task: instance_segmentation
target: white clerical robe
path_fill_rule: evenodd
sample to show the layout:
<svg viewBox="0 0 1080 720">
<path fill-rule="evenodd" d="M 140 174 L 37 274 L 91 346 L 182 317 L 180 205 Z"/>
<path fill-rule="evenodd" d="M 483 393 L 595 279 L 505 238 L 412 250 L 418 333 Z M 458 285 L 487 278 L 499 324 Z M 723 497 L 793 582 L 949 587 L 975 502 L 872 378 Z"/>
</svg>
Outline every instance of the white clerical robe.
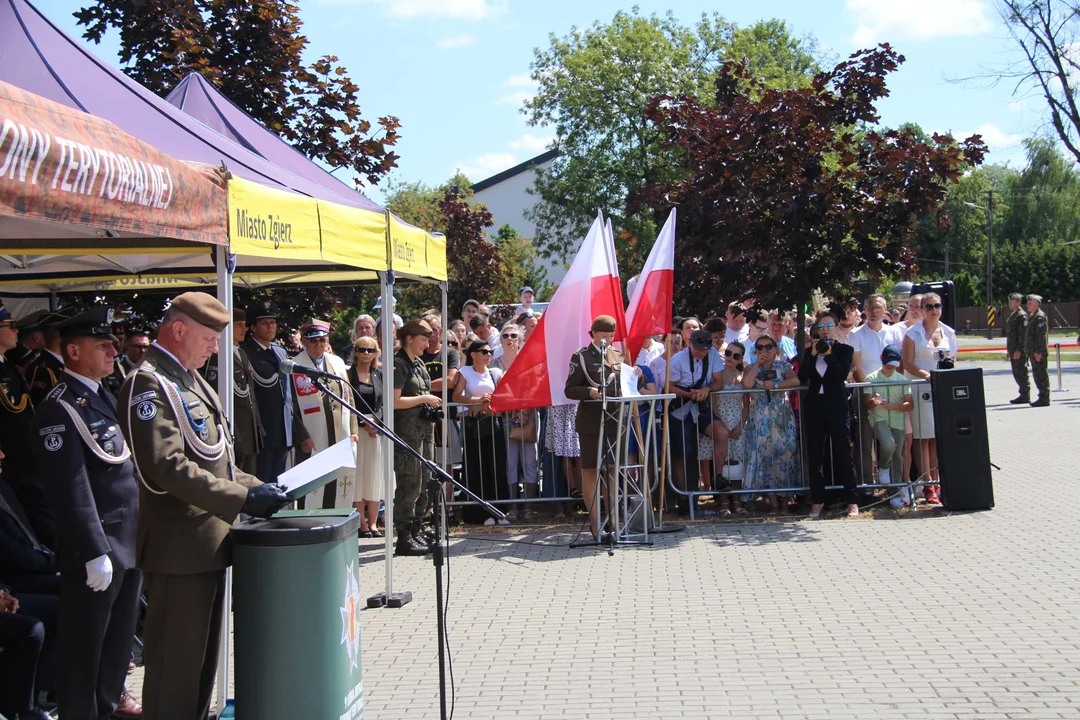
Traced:
<svg viewBox="0 0 1080 720">
<path fill-rule="evenodd" d="M 354 416 L 337 402 L 317 388 L 310 379 L 302 375 L 296 374 L 291 376 L 295 387 L 302 419 L 314 446 L 312 454 L 318 453 L 345 438 L 358 433 L 358 425 Z M 361 499 L 356 494 L 356 484 L 350 474 L 305 496 L 305 508 L 348 508 Z M 297 364 L 321 369 L 339 376 L 342 380 L 324 380 L 330 390 L 352 404 L 353 394 L 347 382 L 347 371 L 343 359 L 327 352 L 323 357 L 325 366 L 321 367 L 304 350 L 293 359 Z M 334 493 L 331 501 L 327 493 Z"/>
</svg>

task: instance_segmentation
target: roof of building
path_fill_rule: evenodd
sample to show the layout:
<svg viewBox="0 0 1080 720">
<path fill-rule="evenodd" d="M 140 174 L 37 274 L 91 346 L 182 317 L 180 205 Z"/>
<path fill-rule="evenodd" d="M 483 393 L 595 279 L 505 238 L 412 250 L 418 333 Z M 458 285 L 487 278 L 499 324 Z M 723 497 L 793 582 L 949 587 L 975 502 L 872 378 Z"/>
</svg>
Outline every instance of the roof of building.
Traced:
<svg viewBox="0 0 1080 720">
<path fill-rule="evenodd" d="M 562 153 L 556 149 L 552 149 L 525 161 L 515 166 L 487 178 L 472 185 L 473 192 L 478 192 L 495 185 L 537 166 L 554 159 Z"/>
</svg>

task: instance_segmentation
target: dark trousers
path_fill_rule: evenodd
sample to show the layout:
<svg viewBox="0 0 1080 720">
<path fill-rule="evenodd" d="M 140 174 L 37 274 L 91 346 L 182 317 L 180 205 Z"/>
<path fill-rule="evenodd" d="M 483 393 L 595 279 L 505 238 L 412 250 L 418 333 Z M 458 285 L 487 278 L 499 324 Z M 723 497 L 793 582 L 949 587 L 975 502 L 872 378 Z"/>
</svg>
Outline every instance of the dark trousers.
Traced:
<svg viewBox="0 0 1080 720">
<path fill-rule="evenodd" d="M 7 717 L 28 713 L 35 703 L 35 684 L 39 661 L 46 635 L 43 622 L 35 617 L 25 614 L 20 610 L 18 614 L 0 613 L 0 710 L 0 715 Z"/>
<path fill-rule="evenodd" d="M 285 472 L 288 448 L 280 448 L 264 447 L 257 460 L 255 476 L 264 483 L 275 483 L 280 475 Z"/>
<path fill-rule="evenodd" d="M 169 575 L 146 572 L 145 577 L 148 599 L 144 643 L 145 674 L 143 690 L 143 711 L 145 720 L 201 720 L 208 716 L 216 671 L 225 595 L 224 570 L 190 575 Z"/>
<path fill-rule="evenodd" d="M 61 716 L 67 720 L 101 720 L 109 718 L 116 709 L 123 691 L 138 616 L 142 574 L 137 570 L 115 571 L 109 588 L 97 593 L 88 587 L 82 574 L 63 574 L 61 582 L 57 699 Z"/>
<path fill-rule="evenodd" d="M 809 463 L 811 501 L 814 505 L 824 503 L 826 482 L 823 472 L 826 439 L 832 441 L 831 466 L 833 479 L 844 487 L 844 501 L 849 504 L 858 503 L 854 465 L 850 453 L 851 436 L 847 400 L 829 395 L 808 394 L 804 395 L 805 401 L 803 413 Z"/>
</svg>

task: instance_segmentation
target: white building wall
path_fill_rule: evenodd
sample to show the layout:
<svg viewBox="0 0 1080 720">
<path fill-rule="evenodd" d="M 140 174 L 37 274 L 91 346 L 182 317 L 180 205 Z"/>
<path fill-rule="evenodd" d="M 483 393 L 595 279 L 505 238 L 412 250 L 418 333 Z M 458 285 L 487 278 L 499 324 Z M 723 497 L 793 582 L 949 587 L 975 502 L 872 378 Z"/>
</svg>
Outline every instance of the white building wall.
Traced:
<svg viewBox="0 0 1080 720">
<path fill-rule="evenodd" d="M 493 239 L 502 225 L 510 225 L 523 237 L 534 238 L 536 234 L 535 223 L 524 214 L 538 201 L 538 197 L 527 192 L 536 179 L 536 168 L 529 168 L 490 186 L 475 192 L 474 199 L 485 204 L 493 215 L 495 223 L 489 234 Z M 566 268 L 562 262 L 540 257 L 537 262 L 547 270 L 547 282 L 557 286 L 565 276 Z M 544 169 L 551 167 L 552 159 L 535 166 Z"/>
</svg>

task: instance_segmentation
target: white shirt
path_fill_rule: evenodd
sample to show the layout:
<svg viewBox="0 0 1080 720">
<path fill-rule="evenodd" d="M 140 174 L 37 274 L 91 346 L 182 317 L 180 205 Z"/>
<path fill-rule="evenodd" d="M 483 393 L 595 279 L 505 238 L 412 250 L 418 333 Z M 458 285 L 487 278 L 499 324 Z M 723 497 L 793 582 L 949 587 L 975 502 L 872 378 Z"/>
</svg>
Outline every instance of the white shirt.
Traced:
<svg viewBox="0 0 1080 720">
<path fill-rule="evenodd" d="M 635 365 L 643 365 L 651 367 L 653 361 L 658 357 L 662 357 L 664 349 L 661 343 L 654 341 L 649 349 L 642 347 L 636 360 Z"/>
<path fill-rule="evenodd" d="M 69 369 L 65 368 L 66 372 L 82 382 L 96 394 L 98 393 L 100 386 L 100 382 L 93 380 L 92 379 L 77 373 Z"/>
<path fill-rule="evenodd" d="M 672 356 L 670 363 L 670 381 L 672 386 L 680 386 L 684 388 L 692 388 L 701 377 L 703 370 L 703 364 L 707 363 L 706 376 L 704 382 L 700 387 L 708 387 L 724 369 L 724 363 L 719 353 L 714 347 L 710 346 L 706 355 L 702 360 L 692 359 L 690 348 L 684 349 Z M 671 412 L 671 416 L 681 421 L 689 411 L 695 420 L 698 416 L 698 410 L 696 404 L 684 404 Z"/>
<path fill-rule="evenodd" d="M 880 331 L 875 332 L 868 324 L 864 324 L 852 332 L 849 337 L 849 343 L 859 355 L 858 360 L 858 366 L 864 376 L 881 369 L 882 365 L 880 360 L 881 352 L 886 346 L 891 344 L 900 348 L 904 335 L 896 326 L 883 324 Z"/>
<path fill-rule="evenodd" d="M 745 323 L 740 330 L 734 330 L 730 327 L 725 330 L 725 344 L 738 341 L 743 342 L 749 338 L 750 328 L 749 323 Z"/>
</svg>

